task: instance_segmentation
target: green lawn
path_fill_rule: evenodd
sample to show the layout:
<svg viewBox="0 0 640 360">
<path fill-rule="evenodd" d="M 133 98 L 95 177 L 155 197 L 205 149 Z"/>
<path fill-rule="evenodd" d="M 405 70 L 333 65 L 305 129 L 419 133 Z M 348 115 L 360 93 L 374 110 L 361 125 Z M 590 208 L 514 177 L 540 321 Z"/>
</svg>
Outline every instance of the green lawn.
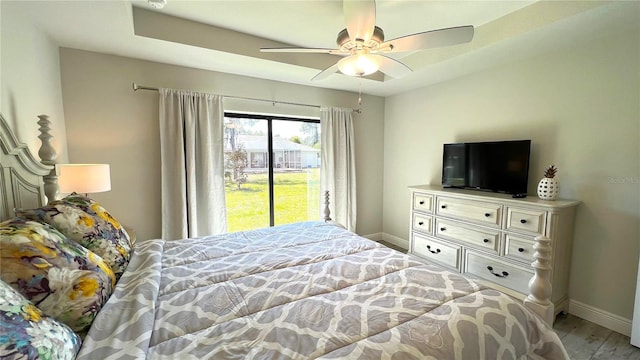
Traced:
<svg viewBox="0 0 640 360">
<path fill-rule="evenodd" d="M 292 172 L 274 173 L 274 179 L 275 226 L 294 222 L 320 219 L 320 204 L 319 169 L 306 169 L 299 172 Z M 260 228 L 269 226 L 268 181 L 268 174 L 249 174 L 247 181 L 239 190 L 234 183 L 226 183 L 225 188 L 227 213 L 228 231 L 232 232 Z"/>
</svg>

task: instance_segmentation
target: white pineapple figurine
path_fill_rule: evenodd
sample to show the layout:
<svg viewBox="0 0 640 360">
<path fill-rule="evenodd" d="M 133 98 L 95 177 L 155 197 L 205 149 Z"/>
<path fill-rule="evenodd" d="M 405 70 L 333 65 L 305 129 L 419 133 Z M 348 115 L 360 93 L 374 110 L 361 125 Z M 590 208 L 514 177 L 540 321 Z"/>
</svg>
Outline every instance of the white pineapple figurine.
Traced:
<svg viewBox="0 0 640 360">
<path fill-rule="evenodd" d="M 557 168 L 553 165 L 551 165 L 545 170 L 544 174 L 544 178 L 541 179 L 538 185 L 537 192 L 539 198 L 543 200 L 556 200 L 559 195 L 559 181 L 555 176 L 557 172 Z"/>
</svg>

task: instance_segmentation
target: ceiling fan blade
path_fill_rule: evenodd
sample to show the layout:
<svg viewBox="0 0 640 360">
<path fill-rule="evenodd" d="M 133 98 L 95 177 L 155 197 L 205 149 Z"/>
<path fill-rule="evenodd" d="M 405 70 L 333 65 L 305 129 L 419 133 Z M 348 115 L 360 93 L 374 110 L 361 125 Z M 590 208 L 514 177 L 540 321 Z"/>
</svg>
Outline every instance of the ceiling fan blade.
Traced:
<svg viewBox="0 0 640 360">
<path fill-rule="evenodd" d="M 470 25 L 466 26 L 448 28 L 424 32 L 406 36 L 390 40 L 381 44 L 380 48 L 391 46 L 393 52 L 403 52 L 440 47 L 470 42 L 474 34 L 474 27 Z"/>
<path fill-rule="evenodd" d="M 333 65 L 314 76 L 311 80 L 313 81 L 322 80 L 337 72 L 339 69 L 337 63 Z"/>
<path fill-rule="evenodd" d="M 400 78 L 409 74 L 413 72 L 413 70 L 403 63 L 399 61 L 389 57 L 382 55 L 377 54 L 370 56 L 375 56 L 378 63 L 380 67 L 378 70 L 394 78 Z"/>
<path fill-rule="evenodd" d="M 260 52 L 281 53 L 330 53 L 337 49 L 317 48 L 308 48 L 286 47 L 279 47 L 277 48 L 260 48 Z"/>
<path fill-rule="evenodd" d="M 366 41 L 370 40 L 374 30 L 376 19 L 376 11 L 375 0 L 343 0 L 343 8 L 344 18 L 348 34 L 351 40 L 360 39 Z"/>
</svg>

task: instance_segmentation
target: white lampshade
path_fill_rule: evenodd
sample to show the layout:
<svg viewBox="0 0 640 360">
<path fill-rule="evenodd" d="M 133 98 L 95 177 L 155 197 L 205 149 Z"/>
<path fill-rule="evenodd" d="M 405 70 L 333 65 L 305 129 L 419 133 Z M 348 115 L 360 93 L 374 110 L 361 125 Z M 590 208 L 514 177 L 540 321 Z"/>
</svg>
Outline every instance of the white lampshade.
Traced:
<svg viewBox="0 0 640 360">
<path fill-rule="evenodd" d="M 73 192 L 86 194 L 91 193 L 103 192 L 111 190 L 110 173 L 110 168 L 109 164 L 57 164 L 59 192 L 64 193 L 71 193 Z"/>
<path fill-rule="evenodd" d="M 338 67 L 341 72 L 346 75 L 353 76 L 365 76 L 374 73 L 379 70 L 379 64 L 375 56 L 365 53 L 357 54 L 351 55 L 341 59 L 338 63 Z"/>
</svg>

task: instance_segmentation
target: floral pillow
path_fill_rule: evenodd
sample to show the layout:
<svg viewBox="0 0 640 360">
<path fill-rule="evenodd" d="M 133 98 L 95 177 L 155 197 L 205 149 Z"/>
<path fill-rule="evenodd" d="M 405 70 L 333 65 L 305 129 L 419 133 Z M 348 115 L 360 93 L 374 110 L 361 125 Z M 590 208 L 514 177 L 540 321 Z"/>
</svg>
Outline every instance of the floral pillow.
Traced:
<svg viewBox="0 0 640 360">
<path fill-rule="evenodd" d="M 15 218 L 0 223 L 0 278 L 16 289 L 45 313 L 70 326 L 72 330 L 79 332 L 88 329 L 97 313 L 112 293 L 115 282 L 115 277 L 110 267 L 99 256 L 66 237 L 49 225 L 20 218 Z"/>
<path fill-rule="evenodd" d="M 67 326 L 43 314 L 41 310 L 10 286 L 0 280 L 0 330 L 0 359 L 22 359 L 26 360 L 37 359 L 46 359 L 59 360 L 74 359 L 81 345 L 81 338 Z"/>
<path fill-rule="evenodd" d="M 104 259 L 114 271 L 117 281 L 127 267 L 131 253 L 131 245 L 129 236 L 120 223 L 107 212 L 101 205 L 90 199 L 74 193 L 60 200 L 56 200 L 41 208 L 26 210 L 16 210 L 16 215 L 36 221 L 48 223 L 68 237 L 95 253 Z"/>
</svg>

